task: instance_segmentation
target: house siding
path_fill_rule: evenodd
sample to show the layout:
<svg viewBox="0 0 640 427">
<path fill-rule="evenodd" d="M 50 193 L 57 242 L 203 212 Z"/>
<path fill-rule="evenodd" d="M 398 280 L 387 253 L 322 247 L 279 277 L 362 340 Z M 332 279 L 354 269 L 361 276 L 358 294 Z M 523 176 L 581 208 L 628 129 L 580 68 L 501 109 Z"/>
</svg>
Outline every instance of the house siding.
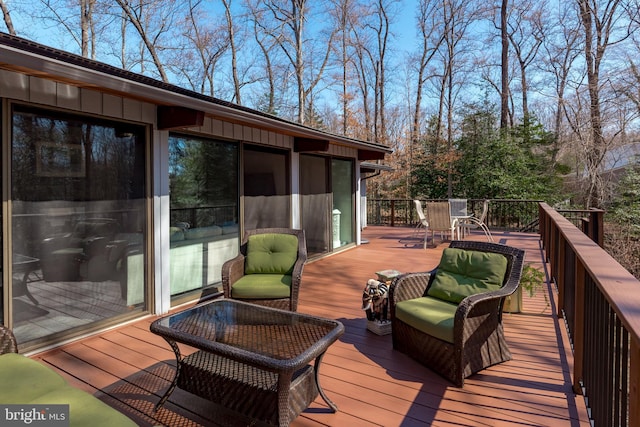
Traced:
<svg viewBox="0 0 640 427">
<path fill-rule="evenodd" d="M 151 266 L 149 282 L 154 284 L 151 312 L 166 313 L 171 307 L 168 277 L 168 228 L 162 225 L 168 223 L 169 214 L 168 155 L 168 130 L 157 130 L 157 106 L 153 103 L 62 82 L 6 70 L 0 70 L 0 98 L 21 102 L 36 104 L 44 108 L 63 109 L 73 112 L 138 123 L 151 126 L 151 172 L 153 186 L 150 191 L 152 195 L 152 220 L 148 223 L 155 224 L 151 234 L 156 245 L 149 251 L 154 260 Z M 293 152 L 295 137 L 275 131 L 234 123 L 207 116 L 201 126 L 185 128 L 185 132 L 246 143 L 259 144 L 292 151 L 291 173 L 292 201 L 293 206 L 291 222 L 293 227 L 300 226 L 299 210 L 297 206 L 299 202 L 299 184 L 297 154 Z M 357 159 L 358 149 L 341 145 L 330 144 L 328 152 L 317 153 L 321 155 Z"/>
</svg>

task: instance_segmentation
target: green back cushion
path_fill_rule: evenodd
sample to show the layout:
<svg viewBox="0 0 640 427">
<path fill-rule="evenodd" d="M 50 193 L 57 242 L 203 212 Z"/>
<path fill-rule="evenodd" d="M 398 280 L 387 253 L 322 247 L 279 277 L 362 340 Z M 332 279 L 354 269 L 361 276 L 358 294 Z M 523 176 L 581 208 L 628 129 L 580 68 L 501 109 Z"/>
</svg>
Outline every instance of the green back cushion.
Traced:
<svg viewBox="0 0 640 427">
<path fill-rule="evenodd" d="M 272 274 L 291 275 L 297 258 L 298 248 L 298 240 L 296 235 L 267 233 L 249 236 L 247 246 L 247 254 L 245 264 L 245 274 Z"/>
<path fill-rule="evenodd" d="M 433 282 L 426 295 L 453 303 L 458 304 L 465 298 L 471 295 L 499 289 L 502 285 L 505 277 L 508 262 L 506 257 L 500 254 L 452 248 L 448 248 L 444 251 Z"/>
</svg>

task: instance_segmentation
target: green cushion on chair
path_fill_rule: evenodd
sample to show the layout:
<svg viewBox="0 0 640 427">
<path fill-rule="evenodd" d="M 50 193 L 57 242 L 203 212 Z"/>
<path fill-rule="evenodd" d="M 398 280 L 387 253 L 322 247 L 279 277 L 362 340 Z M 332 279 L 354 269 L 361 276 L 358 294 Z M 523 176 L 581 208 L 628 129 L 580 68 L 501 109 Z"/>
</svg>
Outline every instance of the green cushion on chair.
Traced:
<svg viewBox="0 0 640 427">
<path fill-rule="evenodd" d="M 453 337 L 454 317 L 457 309 L 457 305 L 431 297 L 422 297 L 398 302 L 395 307 L 395 317 L 414 328 L 442 340 L 453 344 Z"/>
<path fill-rule="evenodd" d="M 69 426 L 74 427 L 93 426 L 91 427 L 136 426 L 134 422 L 126 416 L 89 393 L 71 386 L 66 382 L 64 378 L 52 369 L 36 361 L 16 353 L 0 354 L 0 385 L 0 401 L 4 404 L 22 404 L 45 405 L 60 404 L 69 405 Z"/>
<path fill-rule="evenodd" d="M 99 427 L 134 426 L 133 421 L 94 396 L 83 391 L 67 385 L 64 389 L 59 390 L 48 393 L 31 400 L 30 404 L 69 404 L 69 421 L 71 426 L 86 427 L 84 426 Z"/>
<path fill-rule="evenodd" d="M 427 295 L 446 301 L 457 304 L 468 296 L 499 289 L 503 285 L 508 263 L 507 258 L 501 254 L 452 248 L 448 248 L 444 251 L 433 282 L 428 290 Z"/>
<path fill-rule="evenodd" d="M 279 298 L 289 298 L 291 290 L 292 275 L 270 274 L 250 274 L 242 277 L 232 285 L 231 294 L 233 298 L 250 299 Z"/>
<path fill-rule="evenodd" d="M 295 263 L 297 259 L 298 247 L 298 240 L 296 236 L 288 234 L 264 233 L 266 234 L 250 235 L 247 244 L 247 253 L 245 265 L 245 274 L 273 274 L 288 275 L 292 274 Z"/>
<path fill-rule="evenodd" d="M 0 387 L 0 402 L 7 404 L 29 403 L 33 397 L 39 396 L 66 386 L 66 382 L 59 374 L 47 367 L 35 361 L 17 353 L 7 353 L 0 356 L 0 376 L 2 383 L 11 386 L 6 386 Z"/>
</svg>

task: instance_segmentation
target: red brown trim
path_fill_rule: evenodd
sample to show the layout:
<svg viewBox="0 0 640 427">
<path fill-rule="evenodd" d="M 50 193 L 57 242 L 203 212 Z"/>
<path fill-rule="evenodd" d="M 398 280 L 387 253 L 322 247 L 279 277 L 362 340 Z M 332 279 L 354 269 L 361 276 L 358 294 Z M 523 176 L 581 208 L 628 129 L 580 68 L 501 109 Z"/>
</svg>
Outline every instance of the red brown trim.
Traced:
<svg viewBox="0 0 640 427">
<path fill-rule="evenodd" d="M 162 130 L 185 127 L 202 126 L 204 122 L 204 112 L 184 107 L 174 106 L 157 106 L 157 125 L 158 129 Z"/>
<path fill-rule="evenodd" d="M 296 137 L 294 140 L 294 151 L 298 152 L 319 151 L 324 152 L 328 151 L 329 147 L 329 140 L 311 139 L 313 138 Z"/>
</svg>

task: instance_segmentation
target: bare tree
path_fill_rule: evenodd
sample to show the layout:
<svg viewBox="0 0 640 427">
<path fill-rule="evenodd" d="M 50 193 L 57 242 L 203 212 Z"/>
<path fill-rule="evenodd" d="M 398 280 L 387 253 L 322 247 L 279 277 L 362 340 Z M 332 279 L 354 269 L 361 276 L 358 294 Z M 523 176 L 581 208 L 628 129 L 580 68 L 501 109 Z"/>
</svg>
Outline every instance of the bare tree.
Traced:
<svg viewBox="0 0 640 427">
<path fill-rule="evenodd" d="M 139 36 L 145 50 L 151 55 L 152 61 L 163 82 L 168 82 L 169 80 L 165 69 L 164 62 L 160 56 L 160 52 L 163 48 L 161 43 L 162 37 L 172 29 L 174 24 L 175 4 L 174 0 L 151 0 L 147 1 L 139 0 L 116 0 L 117 4 L 120 6 L 128 21 L 132 24 Z M 144 52 L 141 47 L 140 54 L 140 64 L 142 69 L 144 66 Z"/>
<path fill-rule="evenodd" d="M 269 0 L 264 2 L 264 7 L 269 13 L 271 25 L 266 25 L 268 17 L 264 17 L 263 27 L 267 33 L 278 45 L 293 66 L 297 85 L 297 119 L 299 123 L 306 124 L 306 114 L 308 110 L 307 101 L 312 102 L 313 98 L 313 92 L 321 79 L 331 51 L 335 30 L 331 32 L 325 41 L 317 40 L 316 46 L 324 46 L 324 54 L 320 56 L 320 65 L 314 68 L 309 62 L 313 55 L 306 57 L 305 53 L 312 50 L 311 42 L 306 38 L 306 27 L 308 8 L 308 0 Z"/>
<path fill-rule="evenodd" d="M 183 45 L 173 51 L 173 55 L 169 57 L 167 64 L 176 76 L 185 79 L 192 90 L 212 96 L 216 96 L 215 70 L 218 63 L 229 47 L 229 39 L 226 26 L 210 15 L 205 11 L 200 0 L 189 0 L 185 15 L 178 23 L 178 27 L 182 29 L 180 34 Z"/>
<path fill-rule="evenodd" d="M 436 0 L 421 0 L 417 17 L 420 45 L 419 58 L 416 62 L 418 67 L 417 74 L 416 97 L 414 110 L 412 130 L 412 139 L 415 143 L 419 137 L 420 130 L 422 102 L 424 86 L 428 79 L 434 76 L 428 72 L 429 66 L 443 44 L 445 37 L 437 11 L 440 3 Z"/>
<path fill-rule="evenodd" d="M 379 131 L 375 132 L 377 142 L 385 143 L 387 135 L 386 132 L 386 97 L 385 93 L 386 85 L 386 73 L 387 63 L 386 58 L 388 46 L 390 27 L 390 17 L 389 13 L 390 5 L 393 1 L 378 0 L 375 10 L 375 14 L 377 18 L 377 25 L 373 27 L 377 37 L 377 50 L 376 85 L 377 93 L 375 107 L 376 117 L 380 118 L 373 123 L 375 127 L 379 121 Z"/>
<path fill-rule="evenodd" d="M 436 0 L 421 0 L 418 6 L 417 20 L 420 48 L 416 55 L 416 59 L 413 61 L 417 66 L 415 102 L 413 116 L 413 120 L 408 150 L 409 150 L 407 164 L 407 192 L 409 189 L 409 181 L 412 176 L 412 168 L 414 160 L 414 149 L 421 138 L 421 132 L 420 132 L 422 120 L 423 98 L 424 87 L 426 83 L 434 75 L 428 71 L 430 65 L 444 41 L 444 34 L 438 10 L 441 4 Z"/>
<path fill-rule="evenodd" d="M 352 62 L 350 55 L 350 51 L 352 43 L 350 34 L 352 30 L 354 21 L 358 20 L 354 13 L 354 8 L 355 0 L 331 0 L 332 5 L 331 12 L 335 21 L 340 46 L 336 46 L 336 53 L 341 71 L 340 82 L 341 80 L 341 91 L 340 98 L 342 113 L 342 122 L 341 131 L 343 135 L 347 135 L 350 116 L 350 111 L 349 104 L 352 97 L 349 93 L 350 81 L 350 69 Z"/>
<path fill-rule="evenodd" d="M 543 46 L 546 53 L 545 57 L 542 61 L 545 72 L 550 73 L 553 79 L 556 102 L 553 124 L 553 132 L 554 136 L 552 154 L 552 163 L 556 163 L 560 149 L 561 128 L 564 115 L 565 95 L 569 78 L 574 64 L 580 53 L 578 44 L 579 33 L 575 25 L 578 19 L 577 12 L 573 4 L 562 3 L 556 18 L 556 32 L 552 33 L 549 37 L 545 37 Z"/>
<path fill-rule="evenodd" d="M 276 45 L 272 38 L 268 36 L 262 24 L 263 20 L 263 11 L 259 8 L 257 0 L 254 4 L 247 0 L 246 5 L 249 10 L 250 18 L 252 25 L 254 38 L 262 54 L 264 61 L 264 71 L 267 84 L 267 93 L 259 99 L 257 108 L 271 114 L 275 114 L 277 109 L 276 104 L 276 94 L 275 71 L 271 56 L 273 50 Z M 258 81 L 262 79 L 257 78 Z"/>
<path fill-rule="evenodd" d="M 634 105 L 638 112 L 640 112 L 640 65 L 637 57 L 640 52 L 640 38 L 637 33 L 640 29 L 640 0 L 629 1 L 629 3 L 626 7 L 627 15 L 631 24 L 631 49 L 625 52 L 625 59 L 628 64 L 628 69 L 620 75 L 620 80 L 616 85 L 617 89 Z"/>
<path fill-rule="evenodd" d="M 15 36 L 17 34 L 13 25 L 9 10 L 7 6 L 4 1 L 5 0 L 0 0 L 0 8 L 2 11 L 5 24 L 9 33 L 10 34 Z"/>
<path fill-rule="evenodd" d="M 71 38 L 77 45 L 82 56 L 87 58 L 96 59 L 98 39 L 112 21 L 105 12 L 108 7 L 107 3 L 96 0 L 76 0 L 72 1 L 60 0 L 39 0 L 42 7 L 34 17 L 39 21 L 44 22 L 61 31 L 64 39 Z M 102 19 L 101 25 L 97 22 Z"/>
<path fill-rule="evenodd" d="M 523 122 L 525 126 L 529 124 L 530 117 L 528 96 L 529 86 L 527 75 L 527 70 L 532 63 L 537 59 L 538 52 L 544 40 L 546 28 L 543 16 L 547 13 L 548 5 L 546 1 L 542 0 L 533 1 L 529 0 L 522 2 L 515 2 L 510 13 L 510 18 L 508 22 L 508 39 L 514 51 L 515 57 L 519 67 L 522 102 L 522 106 Z"/>
<path fill-rule="evenodd" d="M 481 15 L 484 11 L 478 3 L 462 0 L 441 0 L 440 10 L 443 29 L 443 42 L 439 50 L 440 70 L 440 75 L 434 80 L 438 94 L 438 106 L 434 134 L 436 141 L 444 140 L 447 148 L 441 163 L 446 166 L 447 170 L 448 193 L 450 197 L 453 191 L 452 170 L 454 131 L 454 112 L 457 95 L 463 83 L 461 79 L 470 46 L 467 32 L 469 28 Z"/>
<path fill-rule="evenodd" d="M 225 19 L 226 17 L 228 35 L 229 45 L 231 52 L 231 62 L 234 93 L 234 100 L 237 104 L 242 105 L 240 89 L 241 85 L 238 75 L 237 56 L 235 32 L 233 22 L 233 17 L 231 11 L 231 4 L 232 0 L 222 0 L 225 10 Z"/>
<path fill-rule="evenodd" d="M 628 33 L 624 31 L 616 37 L 615 31 L 619 29 L 621 14 L 621 0 L 609 0 L 605 1 L 593 0 L 577 0 L 579 8 L 584 39 L 584 49 L 588 89 L 590 104 L 589 113 L 592 145 L 586 154 L 586 158 L 589 184 L 587 190 L 586 207 L 601 207 L 604 197 L 604 191 L 599 174 L 606 152 L 607 143 L 603 131 L 603 125 L 601 105 L 601 92 L 600 71 L 607 49 L 614 44 L 619 42 L 627 37 Z"/>
<path fill-rule="evenodd" d="M 375 120 L 371 111 L 370 103 L 371 101 L 371 90 L 375 93 L 374 82 L 377 80 L 371 76 L 375 74 L 375 62 L 368 35 L 364 32 L 355 31 L 354 34 L 354 45 L 355 65 L 357 76 L 357 86 L 359 91 L 362 104 L 362 116 L 365 132 L 362 138 L 368 141 L 372 141 L 376 138 L 373 124 Z"/>
<path fill-rule="evenodd" d="M 81 18 L 80 20 L 81 24 L 81 38 L 82 56 L 88 57 L 89 53 L 89 46 L 91 46 L 91 58 L 95 58 L 96 51 L 95 50 L 95 39 L 92 39 L 90 44 L 90 38 L 95 34 L 95 30 L 93 16 L 95 0 L 80 0 Z"/>
<path fill-rule="evenodd" d="M 119 56 L 121 63 L 122 69 L 128 69 L 128 65 L 126 53 L 127 37 L 126 31 L 127 29 L 127 23 L 126 16 L 124 11 L 120 11 L 120 51 Z"/>
<path fill-rule="evenodd" d="M 509 57 L 508 50 L 509 45 L 508 30 L 508 0 L 502 0 L 501 4 L 500 15 L 501 47 L 501 90 L 500 92 L 501 104 L 500 128 L 505 130 L 508 126 L 509 88 L 509 66 L 508 61 Z"/>
<path fill-rule="evenodd" d="M 367 99 L 373 96 L 373 111 L 367 106 L 369 124 L 372 128 L 372 139 L 383 144 L 388 140 L 386 132 L 386 106 L 387 98 L 386 91 L 388 83 L 386 73 L 389 66 L 387 56 L 390 50 L 391 27 L 395 19 L 398 0 L 378 0 L 374 2 L 362 2 L 358 14 L 361 23 L 359 31 L 354 31 L 355 46 L 357 59 L 356 63 L 362 91 L 362 84 L 367 80 Z"/>
</svg>

